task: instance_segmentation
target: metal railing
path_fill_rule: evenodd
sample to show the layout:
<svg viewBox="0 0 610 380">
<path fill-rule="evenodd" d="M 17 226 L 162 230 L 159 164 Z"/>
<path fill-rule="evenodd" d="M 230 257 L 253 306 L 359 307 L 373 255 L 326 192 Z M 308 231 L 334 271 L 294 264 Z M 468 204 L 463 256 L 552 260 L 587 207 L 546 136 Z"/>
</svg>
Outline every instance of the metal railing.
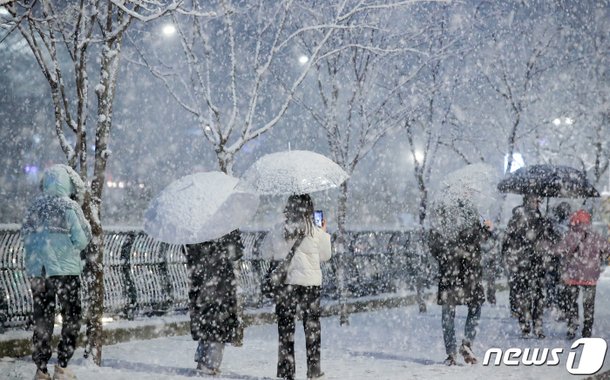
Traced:
<svg viewBox="0 0 610 380">
<path fill-rule="evenodd" d="M 144 315 L 157 315 L 186 311 L 188 304 L 188 278 L 185 258 L 179 245 L 172 245 L 160 242 L 137 230 L 115 230 L 108 228 L 104 236 L 104 315 L 128 319 Z M 396 291 L 397 287 L 413 288 L 417 271 L 422 271 L 422 254 L 415 251 L 413 241 L 415 231 L 365 231 L 367 232 L 348 232 L 348 251 L 345 258 L 345 278 L 349 297 L 361 297 Z M 0 228 L 0 327 L 28 327 L 32 311 L 32 299 L 29 282 L 24 269 L 22 240 L 18 226 Z M 254 308 L 263 306 L 266 301 L 260 294 L 261 280 L 269 265 L 262 257 L 259 247 L 266 233 L 261 231 L 243 231 L 242 238 L 245 250 L 238 273 L 238 283 L 244 306 Z M 323 275 L 322 293 L 324 298 L 338 298 L 335 271 L 335 259 L 322 265 Z M 87 309 L 88 304 L 86 286 L 82 286 L 83 309 Z"/>
</svg>

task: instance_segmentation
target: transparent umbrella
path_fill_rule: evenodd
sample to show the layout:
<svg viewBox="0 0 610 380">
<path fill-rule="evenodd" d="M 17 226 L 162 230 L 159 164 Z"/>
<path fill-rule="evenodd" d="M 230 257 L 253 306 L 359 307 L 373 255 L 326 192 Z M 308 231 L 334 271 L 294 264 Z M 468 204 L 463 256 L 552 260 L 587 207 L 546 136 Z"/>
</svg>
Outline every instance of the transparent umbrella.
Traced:
<svg viewBox="0 0 610 380">
<path fill-rule="evenodd" d="M 238 179 L 220 172 L 205 172 L 185 176 L 173 182 L 151 201 L 144 217 L 144 231 L 158 240 L 173 244 L 193 244 L 216 239 L 247 223 L 255 213 L 259 202 L 258 195 L 251 192 L 236 190 Z"/>
<path fill-rule="evenodd" d="M 444 177 L 433 197 L 432 208 L 432 222 L 434 227 L 441 229 L 450 234 L 458 232 L 463 227 L 480 221 L 481 218 L 489 218 L 497 209 L 500 195 L 496 188 L 499 177 L 498 173 L 492 166 L 482 163 L 468 165 L 450 173 Z"/>
</svg>

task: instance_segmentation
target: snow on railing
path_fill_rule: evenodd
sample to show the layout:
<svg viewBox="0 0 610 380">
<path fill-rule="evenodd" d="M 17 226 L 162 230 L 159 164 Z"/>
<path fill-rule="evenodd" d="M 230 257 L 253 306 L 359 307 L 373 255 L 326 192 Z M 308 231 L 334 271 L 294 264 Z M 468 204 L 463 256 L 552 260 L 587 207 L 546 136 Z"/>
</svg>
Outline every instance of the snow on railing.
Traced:
<svg viewBox="0 0 610 380">
<path fill-rule="evenodd" d="M 157 241 L 139 229 L 106 227 L 104 234 L 104 312 L 107 317 L 130 319 L 139 316 L 186 312 L 188 305 L 188 277 L 185 258 L 180 245 L 172 245 Z M 418 258 L 411 244 L 413 231 L 359 231 L 348 233 L 348 252 L 345 269 L 349 297 L 360 297 L 395 291 L 397 287 L 413 287 Z M 0 225 L 0 328 L 29 326 L 32 310 L 32 300 L 29 282 L 24 270 L 22 241 L 18 225 Z M 238 272 L 239 291 L 245 307 L 254 308 L 263 306 L 267 301 L 262 298 L 260 291 L 261 280 L 269 265 L 261 256 L 258 248 L 266 232 L 260 231 L 242 231 L 242 240 L 245 250 Z M 323 298 L 337 298 L 335 275 L 335 261 L 323 263 Z M 81 296 L 84 310 L 88 307 L 87 289 L 83 285 Z"/>
</svg>

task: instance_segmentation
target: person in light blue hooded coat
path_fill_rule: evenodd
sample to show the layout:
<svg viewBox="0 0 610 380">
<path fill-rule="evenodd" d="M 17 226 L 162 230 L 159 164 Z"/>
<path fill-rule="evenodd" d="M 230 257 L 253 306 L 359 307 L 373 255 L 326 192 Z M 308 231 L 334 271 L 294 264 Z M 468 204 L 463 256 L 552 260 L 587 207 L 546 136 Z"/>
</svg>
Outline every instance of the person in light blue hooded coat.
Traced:
<svg viewBox="0 0 610 380">
<path fill-rule="evenodd" d="M 34 379 L 51 379 L 47 369 L 47 364 L 52 354 L 51 341 L 56 305 L 59 307 L 63 322 L 61 337 L 58 349 L 58 363 L 55 367 L 54 379 L 76 378 L 66 367 L 74 352 L 81 321 L 80 286 L 80 275 L 82 270 L 81 253 L 86 247 L 91 239 L 90 227 L 77 200 L 82 201 L 84 194 L 84 184 L 76 172 L 66 165 L 53 165 L 44 172 L 41 184 L 42 192 L 28 209 L 22 227 L 22 233 L 24 244 L 26 273 L 30 279 L 33 301 L 33 359 L 38 368 Z"/>
</svg>

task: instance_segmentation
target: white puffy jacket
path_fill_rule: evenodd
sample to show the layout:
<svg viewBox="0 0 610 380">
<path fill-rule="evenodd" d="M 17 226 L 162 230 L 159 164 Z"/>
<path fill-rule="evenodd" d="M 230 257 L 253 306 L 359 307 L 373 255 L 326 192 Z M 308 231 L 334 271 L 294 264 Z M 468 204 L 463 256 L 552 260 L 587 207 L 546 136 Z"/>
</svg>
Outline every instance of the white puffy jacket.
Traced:
<svg viewBox="0 0 610 380">
<path fill-rule="evenodd" d="M 322 282 L 322 276 L 320 263 L 331 259 L 331 241 L 330 234 L 315 226 L 312 235 L 307 235 L 303 240 L 296 250 L 288 270 L 287 284 L 307 286 L 321 286 Z M 263 258 L 275 260 L 283 260 L 288 254 L 294 243 L 294 240 L 286 241 L 283 235 L 283 224 L 278 224 L 268 233 L 261 245 L 261 250 Z"/>
</svg>

